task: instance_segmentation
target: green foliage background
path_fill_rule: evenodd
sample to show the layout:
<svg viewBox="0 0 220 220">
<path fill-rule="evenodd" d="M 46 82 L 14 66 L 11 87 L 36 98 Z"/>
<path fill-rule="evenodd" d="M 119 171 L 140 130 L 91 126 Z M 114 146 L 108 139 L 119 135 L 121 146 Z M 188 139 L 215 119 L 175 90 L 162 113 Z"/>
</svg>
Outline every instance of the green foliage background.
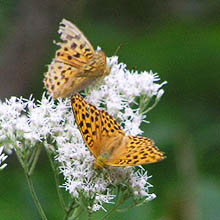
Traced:
<svg viewBox="0 0 220 220">
<path fill-rule="evenodd" d="M 47 71 L 46 64 L 50 63 L 54 55 L 56 48 L 51 41 L 60 39 L 56 32 L 62 17 L 72 21 L 86 34 L 93 44 L 101 46 L 108 56 L 113 55 L 117 47 L 121 45 L 118 55 L 120 61 L 126 63 L 129 69 L 135 68 L 139 70 L 152 70 L 159 73 L 162 80 L 167 80 L 168 84 L 164 88 L 166 93 L 156 108 L 148 114 L 148 119 L 151 123 L 144 126 L 144 135 L 153 138 L 162 151 L 166 153 L 167 159 L 160 163 L 146 166 L 149 174 L 154 176 L 150 181 L 155 187 L 151 190 L 157 194 L 157 198 L 151 202 L 123 213 L 117 213 L 108 219 L 165 220 L 220 220 L 220 137 L 219 133 L 220 125 L 219 104 L 220 92 L 220 1 L 193 1 L 181 0 L 177 1 L 167 0 L 128 1 L 116 0 L 107 1 L 95 0 L 91 1 L 81 0 L 76 1 L 72 0 L 60 1 L 9 0 L 0 2 L 0 95 L 1 99 L 15 95 L 28 97 L 32 92 L 36 98 L 40 98 L 43 91 L 43 73 Z M 14 156 L 10 156 L 7 162 L 8 166 L 0 175 L 0 219 L 19 220 L 40 219 L 29 193 L 23 172 Z M 46 156 L 43 152 L 35 173 L 35 186 L 49 219 L 62 219 L 63 214 L 59 206 L 52 175 Z M 93 219 L 98 219 L 105 213 L 97 213 Z"/>
</svg>

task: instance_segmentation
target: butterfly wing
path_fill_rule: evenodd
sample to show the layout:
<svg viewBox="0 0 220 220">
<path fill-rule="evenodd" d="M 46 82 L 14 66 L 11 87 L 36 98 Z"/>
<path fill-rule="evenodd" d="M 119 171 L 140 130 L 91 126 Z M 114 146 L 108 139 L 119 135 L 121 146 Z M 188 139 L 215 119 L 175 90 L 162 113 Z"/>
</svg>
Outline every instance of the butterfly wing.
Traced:
<svg viewBox="0 0 220 220">
<path fill-rule="evenodd" d="M 164 159 L 163 153 L 159 151 L 157 147 L 154 146 L 154 142 L 150 139 L 143 137 L 126 136 L 124 132 L 119 124 L 113 117 L 103 110 L 99 110 L 94 106 L 86 102 L 81 96 L 77 94 L 72 97 L 72 106 L 75 117 L 76 122 L 80 130 L 84 140 L 90 150 L 96 158 L 96 166 L 103 167 L 104 165 L 117 166 L 134 166 L 144 164 L 157 162 Z"/>
<path fill-rule="evenodd" d="M 52 62 L 49 66 L 48 71 L 45 75 L 44 82 L 45 86 L 54 98 L 66 97 L 81 90 L 85 88 L 99 76 L 105 74 L 105 70 L 107 69 L 106 62 L 106 57 L 104 52 L 100 51 L 96 52 L 89 41 L 79 29 L 73 24 L 66 20 L 64 18 L 58 31 L 61 35 L 61 39 L 64 41 L 56 44 L 61 47 L 57 50 L 55 57 Z"/>
<path fill-rule="evenodd" d="M 100 112 L 95 106 L 88 104 L 79 94 L 75 94 L 77 95 L 72 96 L 71 100 L 73 113 L 74 113 L 75 120 L 81 133 L 84 140 L 87 145 L 92 153 L 96 158 L 99 154 L 99 149 L 98 149 L 100 137 Z"/>
<path fill-rule="evenodd" d="M 104 75 L 109 73 L 109 69 L 106 65 L 106 56 L 104 52 L 100 50 L 99 51 L 95 51 L 88 39 L 85 36 L 76 26 L 67 20 L 63 19 L 64 20 L 60 23 L 64 26 L 60 26 L 59 33 L 61 33 L 61 38 L 65 43 L 58 43 L 61 47 L 57 52 L 57 60 L 63 61 L 68 64 L 72 65 L 78 68 L 83 67 L 83 71 L 77 74 L 77 77 L 87 76 L 100 76 L 104 70 Z M 63 52 L 62 48 L 65 50 Z"/>
<path fill-rule="evenodd" d="M 120 126 L 117 122 L 113 117 L 103 110 L 99 110 L 94 106 L 86 102 L 83 97 L 78 94 L 71 97 L 72 108 L 76 122 L 82 135 L 85 142 L 93 154 L 96 158 L 101 155 L 105 154 L 109 151 L 113 151 L 111 145 L 105 145 L 105 142 L 115 139 L 114 144 L 116 140 L 120 140 L 124 136 L 124 132 L 122 131 Z"/>
<path fill-rule="evenodd" d="M 163 160 L 165 158 L 163 153 L 159 151 L 159 150 L 154 144 L 153 140 L 144 137 L 124 136 L 124 138 L 120 146 L 114 150 L 112 154 L 108 159 L 106 162 L 106 165 L 117 166 L 134 166 L 146 164 L 153 163 Z"/>
<path fill-rule="evenodd" d="M 45 86 L 49 92 L 53 97 L 54 98 L 62 98 L 67 97 L 79 91 L 84 89 L 96 79 L 93 77 L 78 77 L 76 76 L 84 72 L 83 69 L 72 66 L 70 66 L 54 59 L 50 65 L 48 71 L 45 76 L 44 81 Z"/>
<path fill-rule="evenodd" d="M 68 21 L 64 19 L 63 19 L 60 26 L 58 33 L 62 34 L 61 35 L 61 39 L 64 41 L 61 43 L 57 43 L 61 48 L 57 51 L 55 59 L 63 62 L 72 66 L 74 66 L 78 68 L 87 63 L 93 57 L 95 53 L 94 49 L 91 44 L 85 36 L 75 25 Z"/>
<path fill-rule="evenodd" d="M 100 142 L 100 151 L 99 157 L 103 161 L 105 165 L 118 166 L 134 166 L 143 164 L 154 163 L 164 159 L 163 153 L 159 151 L 159 150 L 154 144 L 153 140 L 143 137 L 126 136 L 124 132 L 118 122 L 110 115 L 106 112 L 102 110 L 100 113 L 101 119 L 101 134 L 99 142 Z"/>
</svg>

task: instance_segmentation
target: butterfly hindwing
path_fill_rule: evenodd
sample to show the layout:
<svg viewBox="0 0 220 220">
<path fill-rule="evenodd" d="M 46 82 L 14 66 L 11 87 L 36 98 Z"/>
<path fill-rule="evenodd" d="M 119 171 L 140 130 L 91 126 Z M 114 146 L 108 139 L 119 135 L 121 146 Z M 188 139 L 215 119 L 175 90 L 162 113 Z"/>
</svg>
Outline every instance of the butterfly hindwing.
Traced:
<svg viewBox="0 0 220 220">
<path fill-rule="evenodd" d="M 116 166 L 135 166 L 145 164 L 154 163 L 164 159 L 164 157 L 163 153 L 159 151 L 159 150 L 154 144 L 153 140 L 143 137 L 136 136 L 138 137 L 130 136 L 125 136 L 123 141 L 121 145 L 115 150 L 109 159 L 106 163 L 107 165 Z"/>
<path fill-rule="evenodd" d="M 45 86 L 48 90 L 53 96 L 54 97 L 66 96 L 69 94 L 70 88 L 76 85 L 81 85 L 80 80 L 83 80 L 80 78 L 75 79 L 73 76 L 79 73 L 79 69 L 75 68 L 77 67 L 70 66 L 56 60 L 53 60 L 49 67 L 48 73 L 46 75 L 44 81 Z"/>
</svg>

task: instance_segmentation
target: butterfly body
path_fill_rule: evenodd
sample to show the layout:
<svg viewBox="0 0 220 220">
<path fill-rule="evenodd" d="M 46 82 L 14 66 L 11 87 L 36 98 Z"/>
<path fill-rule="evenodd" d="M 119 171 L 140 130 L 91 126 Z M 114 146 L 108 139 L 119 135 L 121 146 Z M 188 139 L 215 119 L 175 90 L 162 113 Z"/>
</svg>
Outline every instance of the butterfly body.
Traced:
<svg viewBox="0 0 220 220">
<path fill-rule="evenodd" d="M 81 90 L 85 89 L 89 85 L 95 81 L 110 73 L 110 69 L 107 65 L 106 54 L 102 50 L 95 51 L 91 44 L 81 31 L 72 23 L 64 19 L 61 23 L 59 31 L 61 35 L 62 42 L 56 44 L 61 47 L 57 50 L 56 55 L 52 62 L 49 66 L 48 71 L 45 75 L 44 83 L 46 88 L 53 97 L 54 98 L 64 98 L 76 93 Z"/>
<path fill-rule="evenodd" d="M 78 126 L 83 138 L 85 142 L 96 159 L 95 163 L 95 167 L 114 166 L 134 166 L 151 163 L 157 162 L 165 158 L 164 156 L 154 144 L 154 142 L 150 139 L 145 137 L 126 135 L 119 124 L 113 117 L 103 110 L 99 110 L 94 106 L 86 102 L 80 95 L 76 94 L 71 99 L 73 112 L 75 117 L 75 120 Z"/>
</svg>

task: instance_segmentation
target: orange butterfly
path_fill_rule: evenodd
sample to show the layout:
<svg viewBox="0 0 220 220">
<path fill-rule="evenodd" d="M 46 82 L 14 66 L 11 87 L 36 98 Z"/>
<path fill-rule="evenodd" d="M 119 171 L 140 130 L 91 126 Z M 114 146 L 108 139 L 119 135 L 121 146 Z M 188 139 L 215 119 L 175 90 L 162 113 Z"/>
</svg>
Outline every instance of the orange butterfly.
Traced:
<svg viewBox="0 0 220 220">
<path fill-rule="evenodd" d="M 78 94 L 71 97 L 72 108 L 75 118 L 77 124 L 85 142 L 96 159 L 95 168 L 101 168 L 106 165 L 115 166 L 133 166 L 157 162 L 165 158 L 164 154 L 160 152 L 158 148 L 154 146 L 154 142 L 150 139 L 145 137 L 126 136 L 124 132 L 121 127 L 115 119 L 105 111 L 97 109 L 96 107 L 88 103 Z"/>
<path fill-rule="evenodd" d="M 91 44 L 81 31 L 73 24 L 63 18 L 59 31 L 61 34 L 62 43 L 57 43 L 61 48 L 57 50 L 55 58 L 49 66 L 48 71 L 45 75 L 44 83 L 46 88 L 53 97 L 54 98 L 63 98 L 75 93 L 83 89 L 84 89 L 94 81 L 100 78 L 109 74 L 110 69 L 107 65 L 106 56 L 104 52 L 100 50 L 99 51 L 95 51 Z"/>
</svg>

